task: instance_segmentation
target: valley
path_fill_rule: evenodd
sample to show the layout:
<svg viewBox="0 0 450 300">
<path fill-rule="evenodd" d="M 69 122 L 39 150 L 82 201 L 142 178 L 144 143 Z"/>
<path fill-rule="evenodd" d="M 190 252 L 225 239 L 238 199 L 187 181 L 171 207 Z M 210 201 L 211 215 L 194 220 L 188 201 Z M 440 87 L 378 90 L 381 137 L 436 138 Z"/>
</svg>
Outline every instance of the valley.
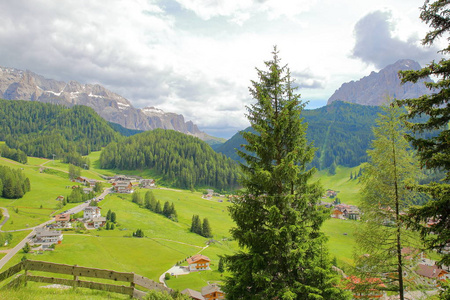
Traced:
<svg viewBox="0 0 450 300">
<path fill-rule="evenodd" d="M 187 288 L 198 290 L 209 282 L 219 282 L 224 275 L 217 270 L 220 255 L 230 254 L 238 249 L 237 243 L 231 240 L 229 231 L 233 224 L 227 210 L 229 203 L 226 197 L 213 197 L 209 200 L 202 198 L 202 192 L 159 187 L 152 190 L 157 200 L 173 202 L 178 213 L 178 222 L 174 222 L 163 216 L 152 212 L 131 202 L 131 194 L 110 193 L 99 204 L 103 216 L 109 210 L 117 212 L 117 227 L 113 230 L 63 230 L 63 242 L 55 247 L 54 251 L 41 251 L 25 254 L 19 251 L 0 271 L 4 270 L 20 261 L 23 256 L 29 259 L 108 269 L 125 272 L 134 272 L 156 281 L 174 265 L 197 253 L 205 255 L 211 259 L 211 271 L 198 272 L 167 280 L 167 286 L 180 290 Z M 52 217 L 79 204 L 69 203 L 63 207 L 58 207 L 57 195 L 68 195 L 67 186 L 74 185 L 68 178 L 68 165 L 59 161 L 29 157 L 27 164 L 21 164 L 4 158 L 0 158 L 0 165 L 21 168 L 31 182 L 31 190 L 21 200 L 0 199 L 0 206 L 8 209 L 10 218 L 3 226 L 2 231 L 23 230 L 12 233 L 13 239 L 9 245 L 0 247 L 0 259 L 10 249 L 22 240 L 32 230 L 25 230 L 48 220 Z M 325 224 L 323 229 L 329 238 L 329 247 L 330 255 L 336 258 L 341 267 L 351 266 L 353 259 L 352 246 L 354 242 L 353 232 L 357 223 L 356 221 L 329 219 Z M 357 205 L 358 200 L 354 196 L 358 188 L 357 183 L 347 180 L 349 173 L 357 170 L 339 167 L 335 176 L 330 176 L 325 172 L 319 173 L 315 179 L 327 182 L 324 186 L 340 190 L 339 197 Z M 214 235 L 211 240 L 190 232 L 191 218 L 195 214 L 203 218 L 208 218 Z M 110 176 L 115 174 L 115 170 L 103 170 L 98 168 L 99 151 L 89 154 L 92 165 L 90 170 L 82 170 L 80 175 L 101 180 L 100 174 Z M 132 233 L 138 228 L 144 231 L 145 238 L 133 238 Z M 144 196 L 146 189 L 137 188 L 135 192 Z M 128 171 L 134 175 L 142 174 L 138 171 Z M 53 171 L 39 172 L 43 167 Z M 110 186 L 105 183 L 105 189 Z"/>
</svg>

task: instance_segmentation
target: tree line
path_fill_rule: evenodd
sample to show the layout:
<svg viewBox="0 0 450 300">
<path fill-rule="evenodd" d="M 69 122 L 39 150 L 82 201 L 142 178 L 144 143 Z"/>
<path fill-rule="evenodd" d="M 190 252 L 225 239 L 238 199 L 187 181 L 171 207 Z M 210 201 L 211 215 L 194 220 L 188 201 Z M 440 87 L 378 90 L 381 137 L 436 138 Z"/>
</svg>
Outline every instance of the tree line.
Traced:
<svg viewBox="0 0 450 300">
<path fill-rule="evenodd" d="M 163 181 L 176 187 L 190 189 L 201 186 L 208 186 L 223 190 L 229 190 L 238 186 L 237 180 L 239 171 L 236 163 L 230 159 L 213 151 L 209 145 L 197 138 L 170 130 L 157 129 L 129 137 L 120 143 L 113 142 L 103 149 L 100 158 L 101 168 L 126 170 L 143 169 L 151 169 L 161 176 Z"/>
<path fill-rule="evenodd" d="M 16 149 L 12 149 L 7 146 L 8 145 L 2 144 L 4 145 L 0 145 L 0 156 L 16 161 L 20 163 L 25 164 L 27 163 L 27 157 L 26 153 L 20 150 Z"/>
<path fill-rule="evenodd" d="M 5 198 L 12 199 L 22 198 L 27 192 L 31 190 L 31 186 L 29 178 L 24 175 L 20 169 L 14 169 L 4 166 L 0 166 L 0 195 Z"/>
<path fill-rule="evenodd" d="M 132 202 L 137 204 L 151 211 L 164 216 L 168 218 L 173 221 L 178 222 L 178 215 L 175 208 L 174 203 L 170 203 L 167 200 L 162 207 L 160 201 L 156 199 L 152 191 L 147 191 L 143 200 L 140 193 L 134 192 L 132 196 Z"/>
<path fill-rule="evenodd" d="M 200 235 L 207 238 L 211 238 L 213 237 L 212 232 L 208 219 L 206 218 L 203 219 L 203 222 L 201 222 L 199 215 L 193 215 L 192 218 L 191 226 L 190 231 L 192 232 Z"/>
</svg>

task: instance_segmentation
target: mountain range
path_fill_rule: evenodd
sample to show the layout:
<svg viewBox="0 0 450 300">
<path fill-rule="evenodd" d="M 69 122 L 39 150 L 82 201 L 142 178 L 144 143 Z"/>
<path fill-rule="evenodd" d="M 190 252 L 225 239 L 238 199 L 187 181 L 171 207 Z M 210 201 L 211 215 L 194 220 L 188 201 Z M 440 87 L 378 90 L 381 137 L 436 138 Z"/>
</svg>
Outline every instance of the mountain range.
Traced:
<svg viewBox="0 0 450 300">
<path fill-rule="evenodd" d="M 126 128 L 136 130 L 150 130 L 158 128 L 169 129 L 198 137 L 203 140 L 208 141 L 213 143 L 216 138 L 212 137 L 205 133 L 199 130 L 197 126 L 191 121 L 185 121 L 183 115 L 163 111 L 154 107 L 146 107 L 142 109 L 135 108 L 127 99 L 109 90 L 98 84 L 84 84 L 74 81 L 66 82 L 49 79 L 29 71 L 25 71 L 12 68 L 0 67 L 0 98 L 8 100 L 25 100 L 64 105 L 70 107 L 76 105 L 84 105 L 93 108 L 101 117 L 110 122 L 119 124 Z"/>
<path fill-rule="evenodd" d="M 352 81 L 342 84 L 340 88 L 328 99 L 327 105 L 337 100 L 364 105 L 383 105 L 389 99 L 401 99 L 416 98 L 422 95 L 431 93 L 429 89 L 424 86 L 423 82 L 432 80 L 429 78 L 421 79 L 415 84 L 409 82 L 402 85 L 398 72 L 406 70 L 419 70 L 421 67 L 418 62 L 408 59 L 403 59 L 387 66 L 378 72 L 373 72 L 369 75 L 362 78 L 356 81 Z"/>
</svg>

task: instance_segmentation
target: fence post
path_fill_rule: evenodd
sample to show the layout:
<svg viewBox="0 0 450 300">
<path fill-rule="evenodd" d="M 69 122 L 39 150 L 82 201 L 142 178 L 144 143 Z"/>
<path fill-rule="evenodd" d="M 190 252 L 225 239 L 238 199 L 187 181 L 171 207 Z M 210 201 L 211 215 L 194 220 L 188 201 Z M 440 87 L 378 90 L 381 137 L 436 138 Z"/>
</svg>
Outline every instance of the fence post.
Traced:
<svg viewBox="0 0 450 300">
<path fill-rule="evenodd" d="M 27 279 L 28 267 L 27 269 L 28 264 L 28 260 L 24 260 L 26 261 L 23 261 L 24 275 L 22 281 L 23 279 L 23 286 L 25 287 L 27 284 Z"/>
<path fill-rule="evenodd" d="M 134 274 L 133 279 L 134 280 L 130 282 L 130 287 L 134 288 L 133 289 L 134 292 L 135 288 L 135 284 L 134 279 L 135 281 L 134 277 L 135 278 L 135 274 L 133 271 L 133 276 Z M 132 300 L 133 296 L 133 295 L 131 295 L 130 297 Z"/>
<path fill-rule="evenodd" d="M 73 289 L 76 289 L 78 285 L 78 281 L 79 279 L 77 275 L 75 274 L 75 270 L 77 266 L 78 265 L 74 265 L 72 269 L 72 275 L 74 276 L 73 278 L 74 282 Z"/>
</svg>

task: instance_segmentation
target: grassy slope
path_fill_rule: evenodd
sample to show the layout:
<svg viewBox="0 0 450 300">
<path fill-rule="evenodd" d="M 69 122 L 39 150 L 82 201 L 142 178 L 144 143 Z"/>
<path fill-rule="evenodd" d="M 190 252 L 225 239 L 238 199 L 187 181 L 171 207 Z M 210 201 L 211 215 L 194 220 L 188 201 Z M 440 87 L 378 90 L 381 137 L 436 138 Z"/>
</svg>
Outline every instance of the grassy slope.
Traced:
<svg viewBox="0 0 450 300">
<path fill-rule="evenodd" d="M 165 201 L 173 202 L 178 213 L 179 222 L 175 223 L 160 215 L 155 214 L 132 203 L 130 195 L 109 195 L 100 204 L 104 216 L 109 208 L 116 212 L 119 225 L 114 231 L 90 231 L 87 235 L 73 234 L 65 234 L 63 243 L 57 246 L 55 251 L 42 254 L 27 254 L 30 259 L 42 260 L 77 265 L 133 272 L 155 280 L 174 264 L 200 251 L 212 259 L 212 271 L 197 273 L 170 279 L 168 286 L 181 290 L 187 287 L 198 290 L 208 282 L 221 280 L 221 274 L 216 271 L 219 255 L 230 254 L 238 248 L 236 242 L 227 242 L 222 239 L 230 236 L 229 229 L 234 225 L 227 212 L 228 201 L 218 202 L 219 198 L 205 201 L 198 192 L 156 189 L 153 192 L 162 205 Z M 54 167 L 63 171 L 68 169 L 66 164 L 34 158 L 30 158 L 28 165 L 17 165 L 9 161 L 0 160 L 0 164 L 18 167 L 23 167 L 32 184 L 32 190 L 22 199 L 16 200 L 0 199 L 0 206 L 19 207 L 19 214 L 10 211 L 12 219 L 4 226 L 8 229 L 20 228 L 27 224 L 31 226 L 47 220 L 56 205 L 55 197 L 60 194 L 67 195 L 66 185 L 73 184 L 56 171 L 55 174 L 39 173 L 39 165 L 45 162 L 48 167 Z M 324 224 L 324 231 L 329 236 L 330 256 L 336 256 L 339 262 L 352 263 L 353 241 L 353 233 L 355 222 L 331 219 Z M 338 196 L 343 202 L 356 203 L 355 193 L 358 187 L 355 182 L 348 182 L 350 170 L 338 168 L 338 174 L 334 177 L 323 174 L 319 174 L 325 188 L 336 189 L 342 191 Z M 189 232 L 192 214 L 198 214 L 202 219 L 207 217 L 211 225 L 216 243 L 202 250 L 208 240 Z M 113 170 L 106 171 L 98 169 L 99 151 L 90 155 L 92 171 L 110 175 L 115 174 Z M 128 237 L 138 228 L 143 230 L 147 237 L 141 239 Z M 19 253 L 7 265 L 4 269 L 20 261 L 24 253 Z M 94 178 L 88 171 L 83 171 L 83 176 Z M 148 190 L 137 190 L 143 195 Z M 39 208 L 42 203 L 43 209 Z"/>
<path fill-rule="evenodd" d="M 358 179 L 350 180 L 350 175 L 351 171 L 354 174 L 359 171 L 359 167 L 350 168 L 338 166 L 336 169 L 336 175 L 330 175 L 327 170 L 323 170 L 316 173 L 315 176 L 316 179 L 320 179 L 322 186 L 326 189 L 331 189 L 339 192 L 337 196 L 341 201 L 341 203 L 356 205 L 358 205 L 360 197 L 358 193 L 361 186 Z M 323 201 L 328 202 L 333 202 L 335 199 L 323 199 Z"/>
</svg>

